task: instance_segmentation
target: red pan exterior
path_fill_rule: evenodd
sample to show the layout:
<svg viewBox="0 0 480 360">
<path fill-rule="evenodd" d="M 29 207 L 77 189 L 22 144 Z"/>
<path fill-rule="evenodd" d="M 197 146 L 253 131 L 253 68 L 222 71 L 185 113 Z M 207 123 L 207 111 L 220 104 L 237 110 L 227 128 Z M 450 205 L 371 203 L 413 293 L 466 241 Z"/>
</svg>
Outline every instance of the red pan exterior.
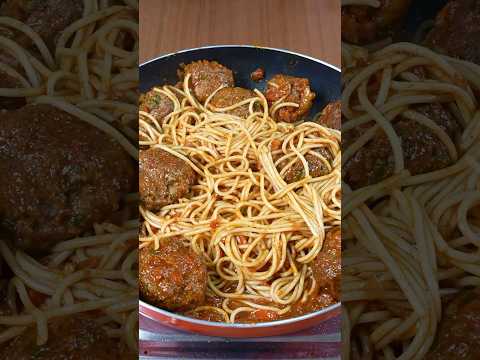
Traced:
<svg viewBox="0 0 480 360">
<path fill-rule="evenodd" d="M 290 333 L 298 332 L 317 325 L 327 320 L 340 314 L 341 310 L 340 303 L 320 311 L 300 317 L 273 322 L 256 324 L 231 324 L 217 323 L 193 319 L 168 312 L 164 310 L 156 308 L 140 301 L 139 308 L 139 313 L 164 325 L 179 330 L 210 336 L 214 336 L 234 338 L 249 338 L 284 335 Z"/>
</svg>

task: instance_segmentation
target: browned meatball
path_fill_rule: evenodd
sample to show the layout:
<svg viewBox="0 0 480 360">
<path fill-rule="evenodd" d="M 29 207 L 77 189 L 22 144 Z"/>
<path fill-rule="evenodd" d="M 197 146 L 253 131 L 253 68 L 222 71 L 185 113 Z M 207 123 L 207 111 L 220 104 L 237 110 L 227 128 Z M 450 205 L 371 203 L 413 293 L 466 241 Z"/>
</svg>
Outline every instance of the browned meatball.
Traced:
<svg viewBox="0 0 480 360">
<path fill-rule="evenodd" d="M 217 92 L 211 100 L 210 104 L 216 108 L 224 108 L 229 107 L 240 102 L 251 98 L 256 97 L 255 93 L 251 90 L 238 87 L 229 88 L 224 88 Z M 228 114 L 239 116 L 237 117 L 247 118 L 249 114 L 249 104 L 245 104 L 232 110 L 225 112 Z"/>
<path fill-rule="evenodd" d="M 139 102 L 139 110 L 146 112 L 153 116 L 161 125 L 163 120 L 163 119 L 174 110 L 174 105 L 171 99 L 167 97 L 167 96 L 152 89 L 146 93 L 141 96 Z"/>
<path fill-rule="evenodd" d="M 323 110 L 321 116 L 317 120 L 319 124 L 332 129 L 341 130 L 341 101 L 336 101 L 328 104 Z"/>
<path fill-rule="evenodd" d="M 449 155 L 446 146 L 427 128 L 412 120 L 401 118 L 393 126 L 396 133 L 400 138 L 406 167 L 412 175 L 426 173 L 443 168 L 451 164 L 452 160 Z M 393 175 L 394 167 L 393 153 L 388 139 L 384 132 L 379 130 L 378 134 L 352 157 L 346 163 L 342 168 L 342 174 L 346 182 L 354 189 L 377 183 Z M 435 121 L 453 140 L 457 137 L 461 129 L 453 116 L 439 104 L 429 104 L 415 107 L 416 111 Z M 360 136 L 361 132 L 357 130 L 353 130 L 343 134 L 342 145 L 345 149 Z"/>
<path fill-rule="evenodd" d="M 10 341 L 0 351 L 0 358 L 5 359 L 28 360 L 34 359 L 39 360 L 62 360 L 66 359 L 75 360 L 105 360 L 116 359 L 125 360 L 138 358 L 138 354 L 135 354 L 128 349 L 121 342 L 114 338 L 110 338 L 100 325 L 95 322 L 92 316 L 82 314 L 72 316 L 57 318 L 49 321 L 48 332 L 48 339 L 47 344 L 38 346 L 36 343 L 37 337 L 37 330 L 34 326 L 29 328 L 19 336 Z"/>
<path fill-rule="evenodd" d="M 154 250 L 152 245 L 140 250 L 139 259 L 139 285 L 140 293 L 143 299 L 151 304 L 173 311 L 186 311 L 191 310 L 204 303 L 207 284 L 207 269 L 200 256 L 195 253 L 190 247 L 185 245 L 180 238 L 177 238 L 168 240 L 160 245 L 159 250 Z"/>
<path fill-rule="evenodd" d="M 342 21 L 342 39 L 353 44 L 366 44 L 383 39 L 389 35 L 399 25 L 406 16 L 412 0 L 380 0 L 380 6 L 376 8 L 375 7 L 360 5 L 351 5 L 342 7 L 342 13 L 341 17 Z"/>
<path fill-rule="evenodd" d="M 0 16 L 7 16 L 12 17 L 25 23 L 33 29 L 45 42 L 50 49 L 54 49 L 56 41 L 61 31 L 75 21 L 81 18 L 83 10 L 83 1 L 79 0 L 6 0 L 0 9 Z M 16 40 L 26 45 L 30 43 L 30 39 L 20 34 Z"/>
<path fill-rule="evenodd" d="M 480 64 L 480 49 L 478 45 L 480 42 L 480 0 L 455 0 L 448 3 L 437 16 L 434 27 L 427 36 L 426 44 L 435 50 L 445 54 L 479 64 Z"/>
<path fill-rule="evenodd" d="M 234 80 L 233 73 L 231 70 L 215 61 L 200 60 L 200 61 L 193 62 L 185 66 L 183 70 L 183 76 L 191 73 L 190 86 L 193 91 L 194 96 L 201 102 L 204 103 L 211 94 L 220 87 L 234 87 Z"/>
<path fill-rule="evenodd" d="M 312 154 L 304 155 L 309 167 L 309 172 L 311 177 L 320 177 L 328 174 L 330 170 L 322 161 L 318 156 Z M 284 178 L 287 183 L 295 182 L 301 180 L 305 177 L 305 169 L 302 162 L 298 159 L 285 173 Z M 315 151 L 322 155 L 330 164 L 333 159 L 331 153 L 325 148 L 321 148 Z"/>
<path fill-rule="evenodd" d="M 480 287 L 473 290 L 466 290 L 457 295 L 453 301 L 447 306 L 440 323 L 437 338 L 432 348 L 426 357 L 426 360 L 455 360 L 459 359 L 466 360 L 480 360 Z"/>
<path fill-rule="evenodd" d="M 74 117 L 50 105 L 29 105 L 15 111 L 5 111 L 0 118 L 0 191 L 0 226 L 11 232 L 17 247 L 30 251 L 44 251 L 57 242 L 77 236 L 91 229 L 93 224 L 104 221 L 118 209 L 122 196 L 129 191 L 134 183 L 134 171 L 133 162 L 113 138 L 101 131 Z"/>
<path fill-rule="evenodd" d="M 282 107 L 277 111 L 275 120 L 284 122 L 291 123 L 301 120 L 310 110 L 312 106 L 312 102 L 315 97 L 315 93 L 311 91 L 308 79 L 295 77 L 281 74 L 278 74 L 268 81 L 265 95 L 269 105 L 271 105 L 284 97 L 284 102 L 292 102 L 298 104 L 300 107 Z"/>
<path fill-rule="evenodd" d="M 327 232 L 322 249 L 319 254 L 315 259 L 312 266 L 313 274 L 316 281 L 320 293 L 324 290 L 336 300 L 340 300 L 340 288 L 341 266 L 341 231 L 339 226 Z"/>
<path fill-rule="evenodd" d="M 186 162 L 167 152 L 156 148 L 151 148 L 147 150 L 140 150 L 139 169 L 139 177 L 140 199 L 143 206 L 152 211 L 160 210 L 163 206 L 171 204 L 188 195 L 191 187 L 196 182 L 196 175 L 194 171 Z"/>
</svg>

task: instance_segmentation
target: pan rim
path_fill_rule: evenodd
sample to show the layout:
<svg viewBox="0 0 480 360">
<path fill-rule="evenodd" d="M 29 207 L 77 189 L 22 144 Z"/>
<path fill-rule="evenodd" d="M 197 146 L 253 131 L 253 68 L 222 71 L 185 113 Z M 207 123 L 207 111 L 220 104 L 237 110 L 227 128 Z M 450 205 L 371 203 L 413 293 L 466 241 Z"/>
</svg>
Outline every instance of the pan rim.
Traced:
<svg viewBox="0 0 480 360">
<path fill-rule="evenodd" d="M 341 69 L 329 63 L 311 56 L 307 55 L 301 53 L 279 48 L 269 47 L 250 45 L 242 45 L 229 44 L 225 45 L 215 45 L 198 47 L 180 50 L 175 52 L 173 52 L 158 56 L 144 62 L 139 65 L 140 68 L 153 62 L 172 56 L 189 52 L 201 50 L 220 48 L 241 48 L 258 49 L 262 49 L 281 52 L 305 58 L 306 59 L 314 61 L 330 68 L 340 73 L 341 73 Z"/>
<path fill-rule="evenodd" d="M 156 312 L 168 317 L 198 325 L 211 327 L 224 328 L 249 329 L 256 328 L 266 328 L 286 325 L 311 319 L 338 309 L 341 305 L 341 302 L 336 303 L 318 311 L 291 318 L 274 321 L 254 323 L 232 323 L 208 321 L 182 315 L 168 311 L 147 303 L 139 299 L 139 303 L 140 307 L 144 307 L 151 311 Z M 139 308 L 140 313 L 148 318 L 152 317 L 146 314 Z"/>
</svg>

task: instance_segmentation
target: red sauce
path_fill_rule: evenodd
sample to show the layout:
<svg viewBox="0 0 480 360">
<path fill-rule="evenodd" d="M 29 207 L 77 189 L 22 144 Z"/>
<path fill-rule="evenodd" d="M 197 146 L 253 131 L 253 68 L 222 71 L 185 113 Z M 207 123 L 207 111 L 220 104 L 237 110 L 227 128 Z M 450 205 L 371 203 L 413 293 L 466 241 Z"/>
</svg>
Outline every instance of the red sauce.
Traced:
<svg viewBox="0 0 480 360">
<path fill-rule="evenodd" d="M 210 227 L 212 230 L 216 230 L 220 224 L 218 220 L 214 219 L 216 220 L 214 220 L 210 223 Z"/>
<path fill-rule="evenodd" d="M 81 270 L 86 269 L 93 269 L 97 268 L 100 262 L 100 257 L 91 257 L 79 263 L 78 262 L 77 269 Z"/>
<path fill-rule="evenodd" d="M 30 288 L 28 288 L 27 293 L 28 291 L 29 298 L 33 304 L 34 305 L 37 307 L 43 304 L 48 297 L 48 296 L 45 295 L 34 290 Z"/>
<path fill-rule="evenodd" d="M 248 237 L 244 236 L 245 235 L 241 235 L 239 236 L 238 237 L 238 242 L 239 244 L 244 245 L 248 243 Z"/>
<path fill-rule="evenodd" d="M 268 322 L 302 316 L 322 309 L 336 303 L 335 299 L 329 293 L 323 293 L 321 294 L 315 294 L 304 302 L 299 301 L 291 306 L 291 310 L 286 313 L 281 315 L 274 311 L 266 309 L 259 309 L 252 311 L 239 312 L 236 317 L 236 322 L 241 323 L 257 323 Z M 187 315 L 203 320 L 210 321 L 223 322 L 224 320 L 223 316 L 214 311 L 199 311 L 199 312 Z M 205 306 L 210 306 L 222 308 L 223 298 L 216 296 L 208 296 L 205 302 Z M 231 301 L 228 306 L 233 309 L 245 306 L 245 305 L 237 301 Z M 267 306 L 278 307 L 278 305 L 264 301 L 256 301 L 257 304 Z"/>
<path fill-rule="evenodd" d="M 260 68 L 258 68 L 252 72 L 250 76 L 253 81 L 259 81 L 265 78 L 265 73 L 264 69 Z"/>
</svg>

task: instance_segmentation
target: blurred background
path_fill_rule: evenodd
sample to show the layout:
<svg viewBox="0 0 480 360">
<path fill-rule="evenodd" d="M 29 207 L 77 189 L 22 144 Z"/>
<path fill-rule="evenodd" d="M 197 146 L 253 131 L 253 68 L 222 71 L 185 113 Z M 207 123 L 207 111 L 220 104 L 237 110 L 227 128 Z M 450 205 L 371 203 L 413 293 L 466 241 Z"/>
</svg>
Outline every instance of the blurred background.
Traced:
<svg viewBox="0 0 480 360">
<path fill-rule="evenodd" d="M 163 54 L 200 46 L 228 44 L 245 44 L 281 48 L 309 55 L 340 67 L 340 0 L 238 0 L 234 1 L 218 0 L 140 0 L 140 7 L 140 63 Z"/>
</svg>

